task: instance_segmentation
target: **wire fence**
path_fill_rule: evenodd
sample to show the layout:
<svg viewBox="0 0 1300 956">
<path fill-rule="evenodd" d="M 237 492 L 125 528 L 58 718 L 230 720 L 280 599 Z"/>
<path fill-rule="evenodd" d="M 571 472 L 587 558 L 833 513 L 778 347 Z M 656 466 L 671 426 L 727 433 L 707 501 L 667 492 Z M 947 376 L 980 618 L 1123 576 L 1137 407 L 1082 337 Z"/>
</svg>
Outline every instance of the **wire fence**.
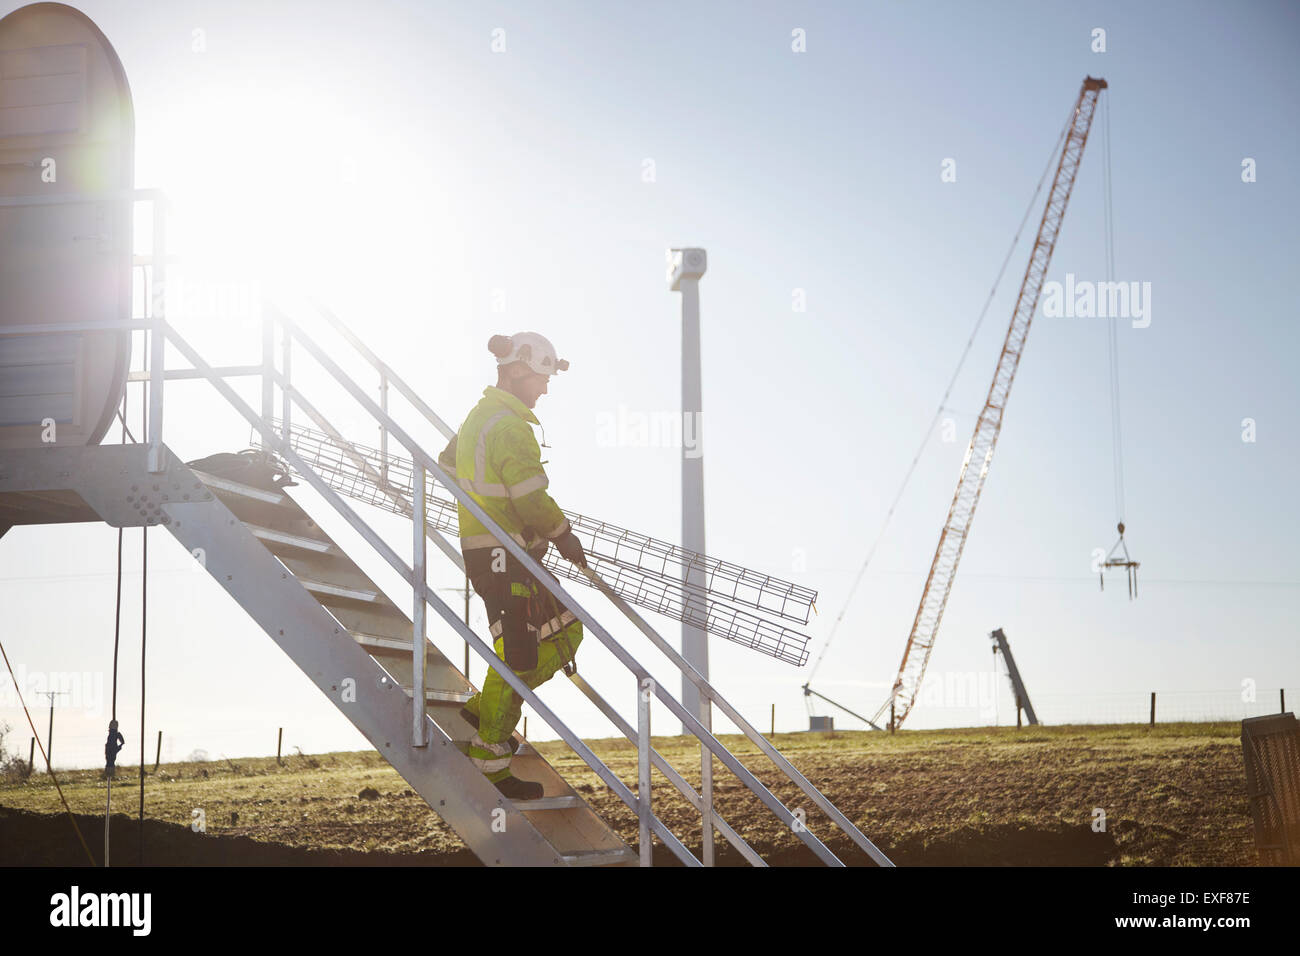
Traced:
<svg viewBox="0 0 1300 956">
<path fill-rule="evenodd" d="M 1034 703 L 1039 721 L 1047 724 L 1146 723 L 1154 723 L 1235 721 L 1283 711 L 1300 703 L 1300 688 L 1265 691 L 1177 691 L 1100 695 L 1046 695 Z M 1007 711 L 1014 721 L 1014 705 L 1007 692 Z"/>
<path fill-rule="evenodd" d="M 371 749 L 361 733 L 311 725 L 307 727 L 225 728 L 215 730 L 187 727 L 177 732 L 163 731 L 160 744 L 158 727 L 148 729 L 144 748 L 146 768 L 152 769 L 155 762 L 224 761 L 281 756 L 285 759 L 308 754 Z M 907 731 L 1017 725 L 1013 696 L 1002 680 L 944 681 L 939 696 L 930 685 L 930 699 L 923 693 L 906 726 Z M 1292 710 L 1300 706 L 1300 687 L 1265 689 L 1246 687 L 1238 690 L 1154 691 L 1154 724 L 1228 722 Z M 1153 692 L 1119 692 L 1098 694 L 1036 694 L 1031 700 L 1039 723 L 1045 725 L 1153 724 Z M 105 732 L 87 733 L 85 724 L 60 730 L 66 716 L 55 707 L 54 766 L 56 770 L 103 767 Z M 26 760 L 32 752 L 30 731 L 22 712 L 0 707 L 0 726 L 10 725 L 3 744 L 9 756 Z M 117 757 L 119 766 L 140 766 L 138 726 L 122 726 L 128 742 Z M 836 730 L 866 729 L 865 725 L 825 704 L 809 706 L 812 713 L 833 716 Z M 797 725 L 788 706 L 773 729 L 782 733 L 813 729 L 800 714 Z M 47 743 L 49 709 L 34 713 L 42 746 Z M 752 720 L 757 727 L 769 727 L 767 711 Z M 39 747 L 34 757 L 38 773 L 44 769 Z M 551 736 L 539 721 L 537 739 Z M 721 733 L 729 732 L 720 722 L 716 729 Z"/>
<path fill-rule="evenodd" d="M 1230 722 L 1292 710 L 1300 706 L 1300 687 L 1264 689 L 1249 685 L 1233 690 L 1123 692 L 1088 694 L 1031 694 L 1031 703 L 1038 722 L 1044 725 L 1161 724 L 1178 723 Z M 932 682 L 918 696 L 918 702 L 905 726 L 909 730 L 1016 725 L 1017 715 L 1014 696 L 1004 676 L 987 673 L 953 675 L 956 679 Z M 853 729 L 859 722 L 827 705 L 810 708 L 813 713 L 835 715 L 837 728 Z M 1027 712 L 1021 719 L 1027 723 Z"/>
<path fill-rule="evenodd" d="M 369 744 L 358 731 L 353 739 L 349 734 L 290 727 L 280 728 L 272 726 L 264 730 L 224 729 L 213 731 L 192 730 L 174 734 L 163 731 L 160 743 L 157 727 L 147 731 L 144 749 L 146 769 L 151 771 L 155 764 L 190 762 L 238 763 L 245 759 L 275 758 L 278 752 L 286 762 L 299 756 L 329 752 L 371 749 Z M 103 768 L 107 733 L 61 732 L 56 708 L 53 742 L 53 766 L 56 771 Z M 5 712 L 0 712 L 0 724 L 9 723 L 9 731 L 4 740 L 7 755 L 26 761 L 33 752 L 31 731 L 19 711 L 19 723 Z M 141 751 L 137 725 L 133 728 L 124 720 L 121 730 L 128 740 L 117 756 L 117 766 L 139 768 Z M 36 720 L 41 744 L 34 748 L 35 771 L 39 774 L 46 770 L 40 749 L 47 746 L 47 725 L 44 720 Z"/>
</svg>

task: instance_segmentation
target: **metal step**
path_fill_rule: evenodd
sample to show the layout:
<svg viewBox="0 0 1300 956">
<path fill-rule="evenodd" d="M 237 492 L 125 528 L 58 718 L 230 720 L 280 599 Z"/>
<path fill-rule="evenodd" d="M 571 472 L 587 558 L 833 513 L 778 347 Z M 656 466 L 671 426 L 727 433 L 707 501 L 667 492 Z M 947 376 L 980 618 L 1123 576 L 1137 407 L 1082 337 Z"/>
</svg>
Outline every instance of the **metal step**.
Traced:
<svg viewBox="0 0 1300 956">
<path fill-rule="evenodd" d="M 462 704 L 471 699 L 475 694 L 471 691 L 460 691 L 440 689 L 426 689 L 425 695 L 426 701 L 433 702 L 458 703 Z M 411 692 L 407 690 L 407 698 L 411 696 Z"/>
<path fill-rule="evenodd" d="M 352 631 L 353 638 L 364 647 L 399 651 L 410 655 L 412 648 L 412 639 L 393 638 L 361 631 Z"/>
<path fill-rule="evenodd" d="M 545 797 L 534 800 L 522 801 L 513 801 L 515 808 L 525 812 L 567 809 L 582 806 L 584 801 L 575 796 L 558 796 L 556 797 Z"/>
<path fill-rule="evenodd" d="M 249 522 L 245 522 L 251 533 L 260 540 L 269 545 L 274 544 L 311 552 L 319 554 L 339 554 L 338 549 L 328 541 L 264 527 Z"/>
<path fill-rule="evenodd" d="M 216 492 L 239 497 L 258 502 L 277 505 L 283 504 L 289 499 L 282 493 L 274 492 L 195 470 L 194 473 L 207 487 Z"/>
<path fill-rule="evenodd" d="M 630 849 L 616 850 L 588 851 L 562 855 L 561 859 L 565 865 L 579 867 L 604 866 L 636 866 L 639 862 L 638 854 Z"/>
<path fill-rule="evenodd" d="M 310 592 L 316 595 L 366 603 L 376 603 L 382 600 L 382 595 L 377 591 L 334 584 L 323 581 L 298 577 L 299 582 Z"/>
</svg>

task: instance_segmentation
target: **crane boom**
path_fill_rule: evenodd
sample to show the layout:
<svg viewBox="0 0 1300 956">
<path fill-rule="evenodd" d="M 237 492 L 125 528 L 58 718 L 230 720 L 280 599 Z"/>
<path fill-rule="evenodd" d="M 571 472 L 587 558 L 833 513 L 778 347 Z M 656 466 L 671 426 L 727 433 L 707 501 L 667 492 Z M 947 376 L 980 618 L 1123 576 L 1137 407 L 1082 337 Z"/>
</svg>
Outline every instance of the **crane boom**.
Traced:
<svg viewBox="0 0 1300 956">
<path fill-rule="evenodd" d="M 1002 424 L 1006 404 L 1084 150 L 1100 93 L 1107 85 L 1105 79 L 1086 77 L 1079 93 L 1075 109 L 990 389 L 966 452 L 957 487 L 940 537 L 892 692 L 873 717 L 875 723 L 894 705 L 894 727 L 901 725 L 913 707 L 925 673 Z"/>
</svg>

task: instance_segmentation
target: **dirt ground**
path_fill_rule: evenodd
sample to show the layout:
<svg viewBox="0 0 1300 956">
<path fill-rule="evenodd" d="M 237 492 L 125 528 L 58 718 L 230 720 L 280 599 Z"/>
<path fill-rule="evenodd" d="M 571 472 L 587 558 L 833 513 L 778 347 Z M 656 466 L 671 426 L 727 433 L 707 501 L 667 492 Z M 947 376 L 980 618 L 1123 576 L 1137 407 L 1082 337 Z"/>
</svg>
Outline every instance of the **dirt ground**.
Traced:
<svg viewBox="0 0 1300 956">
<path fill-rule="evenodd" d="M 1256 855 L 1244 788 L 1239 724 L 1227 723 L 934 731 L 776 735 L 776 747 L 898 865 L 1253 865 Z M 375 752 L 270 758 L 163 765 L 146 776 L 144 859 L 150 865 L 477 865 L 464 844 Z M 52 783 L 40 772 L 26 783 L 0 784 L 0 865 L 80 865 L 87 859 Z M 715 805 L 728 822 L 773 865 L 812 865 L 817 859 L 721 765 L 716 765 Z M 743 737 L 722 739 L 789 808 L 806 808 L 808 827 L 850 865 L 870 864 L 869 858 L 837 830 Z M 631 846 L 637 839 L 637 819 L 563 743 L 535 745 Z M 97 770 L 60 773 L 60 783 L 96 863 L 102 857 L 105 783 Z M 115 867 L 139 862 L 138 768 L 122 767 L 113 786 L 112 861 Z M 700 849 L 699 817 L 656 772 L 654 810 L 694 852 Z M 635 788 L 636 754 L 630 743 L 612 740 L 588 742 L 616 774 Z M 654 744 L 696 787 L 699 782 L 698 747 L 668 736 Z M 719 836 L 719 864 L 744 864 Z M 665 849 L 656 847 L 656 863 L 677 863 Z M 206 832 L 194 832 L 195 810 L 201 811 Z"/>
</svg>

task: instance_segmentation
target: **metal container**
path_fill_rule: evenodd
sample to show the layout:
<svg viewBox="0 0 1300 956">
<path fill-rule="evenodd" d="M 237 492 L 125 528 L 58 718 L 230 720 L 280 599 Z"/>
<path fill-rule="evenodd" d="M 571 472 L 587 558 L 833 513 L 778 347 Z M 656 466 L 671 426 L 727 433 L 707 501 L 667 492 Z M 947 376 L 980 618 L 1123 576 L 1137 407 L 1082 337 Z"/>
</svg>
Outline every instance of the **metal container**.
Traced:
<svg viewBox="0 0 1300 956">
<path fill-rule="evenodd" d="M 131 334 L 124 330 L 40 333 L 40 327 L 72 323 L 120 323 L 130 320 L 132 309 L 132 212 L 134 117 L 127 77 L 112 46 L 91 20 L 71 6 L 37 2 L 0 18 L 0 448 L 97 444 L 108 429 L 123 394 L 130 356 Z"/>
</svg>

